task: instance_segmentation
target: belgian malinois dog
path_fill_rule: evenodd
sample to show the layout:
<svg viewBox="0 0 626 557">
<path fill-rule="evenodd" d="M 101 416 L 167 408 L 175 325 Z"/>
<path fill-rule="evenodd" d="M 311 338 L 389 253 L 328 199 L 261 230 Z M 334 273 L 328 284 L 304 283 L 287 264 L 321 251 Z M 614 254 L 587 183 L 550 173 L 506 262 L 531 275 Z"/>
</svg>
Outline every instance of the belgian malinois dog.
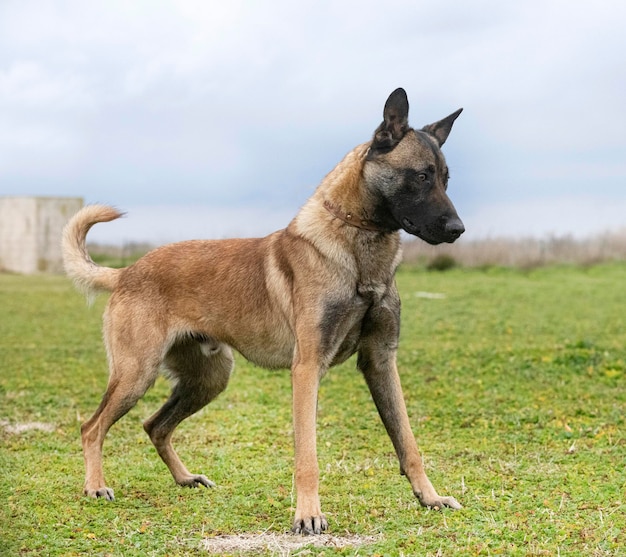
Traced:
<svg viewBox="0 0 626 557">
<path fill-rule="evenodd" d="M 320 380 L 328 369 L 358 352 L 357 366 L 363 374 L 398 457 L 401 469 L 421 504 L 429 508 L 462 507 L 453 497 L 440 497 L 427 477 L 410 425 L 396 365 L 400 320 L 400 301 L 393 276 L 401 258 L 400 229 L 433 244 L 456 241 L 465 228 L 447 194 L 448 168 L 440 150 L 461 110 L 418 131 L 408 126 L 408 101 L 404 89 L 396 89 L 384 104 L 383 120 L 371 140 L 353 149 L 326 177 L 288 226 L 263 238 L 181 242 L 158 247 L 127 268 L 117 269 L 96 266 L 86 250 L 86 234 L 95 223 L 111 221 L 122 215 L 115 209 L 100 205 L 86 206 L 71 219 L 63 233 L 64 268 L 80 289 L 91 295 L 98 291 L 112 292 L 104 316 L 104 336 L 110 372 L 108 387 L 95 414 L 81 428 L 86 472 L 85 495 L 113 500 L 113 490 L 106 486 L 102 466 L 102 446 L 108 429 L 134 406 L 163 370 L 173 381 L 172 395 L 159 410 L 144 423 L 145 430 L 179 486 L 214 486 L 206 476 L 189 472 L 171 445 L 171 436 L 179 423 L 205 406 L 226 388 L 233 366 L 233 349 L 258 366 L 291 369 L 295 450 L 295 482 L 297 501 L 292 532 L 318 535 L 328 527 L 318 496 L 319 473 L 316 450 L 316 407 Z"/>
</svg>

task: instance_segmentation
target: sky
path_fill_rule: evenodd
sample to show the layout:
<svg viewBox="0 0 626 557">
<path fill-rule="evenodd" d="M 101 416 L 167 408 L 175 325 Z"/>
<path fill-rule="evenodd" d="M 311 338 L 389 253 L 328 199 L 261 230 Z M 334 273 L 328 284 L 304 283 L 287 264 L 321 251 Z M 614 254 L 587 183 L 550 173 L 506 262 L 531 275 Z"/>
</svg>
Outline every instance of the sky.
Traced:
<svg viewBox="0 0 626 557">
<path fill-rule="evenodd" d="M 322 179 L 354 146 L 370 139 L 381 120 L 385 99 L 398 86 L 404 87 L 410 98 L 410 124 L 418 129 L 464 107 L 443 149 L 450 169 L 449 194 L 466 226 L 464 238 L 570 236 L 581 237 L 626 229 L 626 3 L 621 0 L 528 0 L 520 3 L 497 0 L 346 0 L 256 1 L 248 0 L 92 1 L 0 0 L 0 196 L 69 196 L 114 205 L 128 214 L 123 220 L 94 227 L 88 239 L 102 243 L 163 242 L 197 238 L 263 235 L 286 226 Z"/>
</svg>

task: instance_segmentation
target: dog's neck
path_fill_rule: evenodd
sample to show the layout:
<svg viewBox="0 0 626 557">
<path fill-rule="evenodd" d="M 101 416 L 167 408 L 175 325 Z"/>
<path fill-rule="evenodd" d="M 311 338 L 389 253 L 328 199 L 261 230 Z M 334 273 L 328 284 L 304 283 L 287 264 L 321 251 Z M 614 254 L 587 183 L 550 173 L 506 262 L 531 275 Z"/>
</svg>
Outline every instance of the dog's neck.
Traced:
<svg viewBox="0 0 626 557">
<path fill-rule="evenodd" d="M 363 169 L 370 146 L 370 141 L 356 147 L 346 155 L 342 161 L 325 177 L 313 196 L 315 204 L 319 203 L 334 217 L 355 228 L 380 233 L 388 233 L 392 230 L 371 218 L 373 212 L 368 199 L 364 194 L 362 182 L 363 178 Z"/>
<path fill-rule="evenodd" d="M 339 206 L 328 200 L 324 200 L 323 206 L 330 214 L 346 223 L 347 224 L 354 227 L 369 231 L 380 232 L 390 232 L 385 228 L 381 227 L 372 221 L 349 211 L 345 211 Z"/>
</svg>

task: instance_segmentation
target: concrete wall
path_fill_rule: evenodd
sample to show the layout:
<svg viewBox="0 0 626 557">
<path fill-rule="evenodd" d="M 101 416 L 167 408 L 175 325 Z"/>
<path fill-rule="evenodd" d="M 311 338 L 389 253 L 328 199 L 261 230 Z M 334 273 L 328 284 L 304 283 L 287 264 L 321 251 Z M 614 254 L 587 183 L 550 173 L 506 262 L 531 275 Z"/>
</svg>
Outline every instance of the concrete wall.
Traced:
<svg viewBox="0 0 626 557">
<path fill-rule="evenodd" d="M 83 206 L 83 200 L 79 198 L 17 197 L 0 197 L 0 270 L 29 274 L 46 272 L 53 273 L 63 273 L 60 243 L 64 226 L 71 216 Z"/>
</svg>

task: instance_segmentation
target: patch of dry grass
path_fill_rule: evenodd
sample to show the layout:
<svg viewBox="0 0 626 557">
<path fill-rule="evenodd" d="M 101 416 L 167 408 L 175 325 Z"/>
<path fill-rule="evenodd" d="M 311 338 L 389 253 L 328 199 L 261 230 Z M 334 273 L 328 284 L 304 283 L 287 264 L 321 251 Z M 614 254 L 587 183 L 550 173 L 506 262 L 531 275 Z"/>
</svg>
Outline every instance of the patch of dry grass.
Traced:
<svg viewBox="0 0 626 557">
<path fill-rule="evenodd" d="M 404 262 L 412 264 L 436 265 L 438 260 L 446 257 L 451 258 L 460 266 L 469 267 L 481 267 L 500 266 L 527 269 L 554 264 L 572 264 L 584 266 L 594 265 L 599 263 L 626 259 L 626 228 L 617 232 L 609 232 L 585 239 L 577 239 L 571 236 L 555 236 L 542 239 L 534 238 L 486 238 L 474 240 L 462 238 L 457 243 L 431 246 L 417 239 L 406 240 L 404 246 Z"/>
<path fill-rule="evenodd" d="M 5 419 L 0 419 L 0 425 L 7 433 L 14 434 L 20 434 L 25 432 L 34 430 L 47 432 L 51 432 L 55 430 L 54 424 L 42 422 L 11 423 Z"/>
<path fill-rule="evenodd" d="M 265 532 L 260 534 L 248 534 L 219 536 L 206 538 L 202 543 L 203 548 L 210 554 L 228 555 L 237 554 L 259 554 L 259 553 L 283 556 L 292 556 L 310 554 L 309 548 L 355 548 L 380 541 L 382 535 L 370 536 L 363 536 L 347 534 L 340 536 L 326 534 L 319 536 L 298 536 L 286 533 L 282 534 Z"/>
</svg>

